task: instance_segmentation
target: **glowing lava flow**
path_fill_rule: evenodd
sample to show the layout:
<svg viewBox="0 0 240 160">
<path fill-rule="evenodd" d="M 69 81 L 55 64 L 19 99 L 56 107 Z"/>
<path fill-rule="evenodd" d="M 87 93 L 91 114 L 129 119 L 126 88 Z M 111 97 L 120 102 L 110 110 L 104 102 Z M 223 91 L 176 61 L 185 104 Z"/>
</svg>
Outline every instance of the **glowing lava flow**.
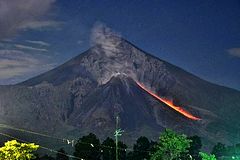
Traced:
<svg viewBox="0 0 240 160">
<path fill-rule="evenodd" d="M 190 113 L 179 106 L 174 105 L 172 101 L 164 98 L 162 98 L 157 95 L 149 90 L 141 84 L 138 82 L 136 82 L 138 86 L 142 88 L 145 91 L 152 96 L 165 104 L 179 113 L 188 118 L 192 120 L 201 120 L 200 118 L 196 117 Z"/>
</svg>

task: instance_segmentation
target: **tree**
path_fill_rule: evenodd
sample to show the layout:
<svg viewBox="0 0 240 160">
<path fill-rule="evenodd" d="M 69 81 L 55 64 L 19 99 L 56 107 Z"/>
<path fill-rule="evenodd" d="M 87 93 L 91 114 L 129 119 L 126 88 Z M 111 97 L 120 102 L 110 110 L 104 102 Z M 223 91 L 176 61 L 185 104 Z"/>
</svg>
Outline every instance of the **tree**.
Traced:
<svg viewBox="0 0 240 160">
<path fill-rule="evenodd" d="M 154 141 L 151 140 L 150 145 L 150 153 L 155 153 L 157 150 L 156 146 L 158 145 L 158 142 Z"/>
<path fill-rule="evenodd" d="M 127 153 L 127 160 L 135 160 L 134 157 L 133 151 L 131 151 Z"/>
<path fill-rule="evenodd" d="M 200 160 L 202 159 L 199 154 L 200 150 L 202 146 L 201 138 L 200 137 L 195 135 L 187 138 L 191 140 L 190 144 L 190 148 L 187 150 L 190 150 L 186 153 L 184 153 L 181 155 L 181 159 L 188 160 L 192 160 L 192 159 L 196 160 Z"/>
<path fill-rule="evenodd" d="M 199 155 L 200 150 L 202 146 L 201 138 L 200 137 L 195 135 L 196 136 L 194 136 L 187 138 L 191 140 L 190 145 L 189 151 L 188 154 L 191 155 L 194 160 L 199 160 L 201 159 Z"/>
<path fill-rule="evenodd" d="M 120 160 L 126 160 L 126 153 L 127 145 L 120 141 L 118 143 L 118 149 L 119 149 L 118 154 L 119 156 L 118 155 L 119 159 Z"/>
<path fill-rule="evenodd" d="M 34 159 L 35 157 L 33 153 L 35 151 L 39 148 L 39 146 L 34 144 L 35 143 L 22 143 L 15 141 L 17 140 L 13 140 L 5 143 L 4 146 L 0 148 L 0 159 L 3 160 L 27 160 Z"/>
<path fill-rule="evenodd" d="M 56 160 L 69 160 L 69 158 L 66 154 L 66 153 L 63 148 L 61 148 L 56 155 Z"/>
<path fill-rule="evenodd" d="M 97 138 L 95 134 L 91 133 L 89 135 L 85 136 L 84 136 L 78 140 L 75 146 L 74 156 L 85 159 L 90 160 L 99 160 L 101 156 L 100 147 L 100 142 L 98 138 Z"/>
<path fill-rule="evenodd" d="M 224 155 L 224 154 L 226 150 L 226 149 L 225 145 L 221 143 L 217 143 L 213 148 L 211 154 L 213 154 L 217 157 L 215 158 L 218 158 Z"/>
<path fill-rule="evenodd" d="M 149 154 L 150 152 L 151 144 L 148 139 L 149 138 L 143 137 L 141 137 L 137 139 L 136 144 L 134 144 L 133 148 L 133 152 L 129 152 L 128 157 L 129 160 L 141 160 L 148 159 L 150 158 L 150 154 Z"/>
<path fill-rule="evenodd" d="M 116 152 L 115 148 L 116 150 L 115 141 L 111 138 L 107 137 L 107 139 L 103 141 L 102 145 L 101 149 L 102 147 L 102 156 L 103 160 L 114 160 L 117 158 L 115 157 L 116 155 L 115 151 Z M 127 147 L 123 142 L 119 141 L 118 144 L 118 156 L 119 160 L 126 160 L 126 149 Z"/>
<path fill-rule="evenodd" d="M 115 141 L 111 138 L 107 137 L 106 140 L 105 139 L 102 144 L 102 148 L 103 154 L 102 152 L 103 160 L 115 160 Z"/>
<path fill-rule="evenodd" d="M 215 156 L 216 155 L 208 154 L 203 152 L 199 152 L 199 153 L 202 158 L 202 160 L 217 160 Z"/>
<path fill-rule="evenodd" d="M 187 136 L 183 134 L 178 134 L 173 131 L 169 129 L 167 129 L 160 135 L 158 144 L 156 147 L 157 151 L 151 156 L 151 160 L 171 160 L 176 159 L 180 157 L 182 153 L 186 153 L 187 152 L 190 145 L 191 140 L 187 139 Z"/>
</svg>

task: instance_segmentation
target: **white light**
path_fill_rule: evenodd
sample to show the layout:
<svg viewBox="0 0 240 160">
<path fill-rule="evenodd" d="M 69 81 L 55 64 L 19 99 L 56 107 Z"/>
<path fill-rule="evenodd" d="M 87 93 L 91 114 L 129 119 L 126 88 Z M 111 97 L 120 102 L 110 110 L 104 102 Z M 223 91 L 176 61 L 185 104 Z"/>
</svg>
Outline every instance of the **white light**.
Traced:
<svg viewBox="0 0 240 160">
<path fill-rule="evenodd" d="M 71 144 L 71 141 L 67 139 L 67 144 Z"/>
<path fill-rule="evenodd" d="M 91 147 L 95 147 L 93 146 L 95 145 L 91 144 L 90 143 Z"/>
</svg>

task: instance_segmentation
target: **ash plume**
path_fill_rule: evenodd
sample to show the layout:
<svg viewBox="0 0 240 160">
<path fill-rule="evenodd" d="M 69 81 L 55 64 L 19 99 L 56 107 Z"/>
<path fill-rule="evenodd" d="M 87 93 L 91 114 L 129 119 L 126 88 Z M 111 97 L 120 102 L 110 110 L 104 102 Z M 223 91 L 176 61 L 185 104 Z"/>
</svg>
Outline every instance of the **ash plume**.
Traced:
<svg viewBox="0 0 240 160">
<path fill-rule="evenodd" d="M 102 23 L 96 23 L 93 28 L 92 30 L 91 37 L 91 44 L 94 45 L 98 45 L 102 47 L 106 52 L 105 54 L 108 56 L 112 56 L 119 52 L 119 51 L 118 47 L 121 42 L 121 36 L 119 33 L 115 32 L 104 24 Z"/>
</svg>

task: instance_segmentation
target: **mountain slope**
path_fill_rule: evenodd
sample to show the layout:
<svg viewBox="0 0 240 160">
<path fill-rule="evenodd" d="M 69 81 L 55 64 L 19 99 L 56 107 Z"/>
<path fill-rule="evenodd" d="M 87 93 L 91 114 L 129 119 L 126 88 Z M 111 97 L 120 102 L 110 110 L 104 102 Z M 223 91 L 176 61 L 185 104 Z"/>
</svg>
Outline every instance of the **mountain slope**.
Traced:
<svg viewBox="0 0 240 160">
<path fill-rule="evenodd" d="M 240 92 L 235 90 L 213 84 L 199 78 L 181 69 L 162 60 L 144 52 L 127 41 L 119 37 L 107 34 L 104 43 L 98 42 L 90 49 L 60 66 L 52 70 L 19 84 L 12 86 L 0 86 L 0 122 L 16 126 L 23 126 L 28 129 L 41 132 L 44 127 L 46 133 L 54 135 L 67 136 L 78 138 L 82 134 L 89 132 L 94 132 L 102 138 L 108 136 L 112 136 L 114 128 L 114 117 L 119 114 L 121 121 L 121 126 L 125 131 L 123 138 L 129 143 L 133 142 L 139 135 L 145 135 L 151 138 L 156 138 L 164 128 L 171 128 L 177 131 L 192 135 L 197 134 L 212 142 L 220 141 L 224 143 L 236 143 L 238 139 L 238 131 L 240 124 L 238 117 L 240 113 Z M 140 83 L 150 91 L 163 98 L 174 101 L 173 103 L 190 113 L 201 118 L 201 121 L 194 121 L 185 117 L 169 107 L 164 103 L 155 98 L 142 89 L 136 82 Z"/>
</svg>

